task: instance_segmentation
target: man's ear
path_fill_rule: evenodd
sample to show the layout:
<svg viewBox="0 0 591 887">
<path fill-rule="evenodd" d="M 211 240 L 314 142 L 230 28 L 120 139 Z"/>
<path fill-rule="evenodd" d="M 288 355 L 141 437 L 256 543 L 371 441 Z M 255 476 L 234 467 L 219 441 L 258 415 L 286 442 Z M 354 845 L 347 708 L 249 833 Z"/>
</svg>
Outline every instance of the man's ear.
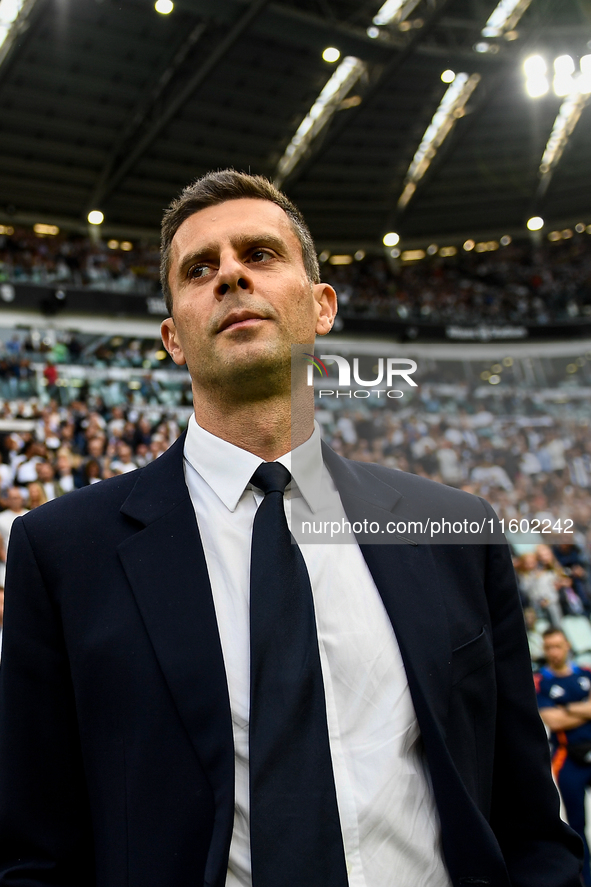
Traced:
<svg viewBox="0 0 591 887">
<path fill-rule="evenodd" d="M 164 346 L 174 362 L 180 366 L 186 364 L 186 361 L 182 347 L 179 340 L 173 318 L 169 317 L 164 320 L 161 325 L 161 335 Z"/>
<path fill-rule="evenodd" d="M 314 284 L 314 296 L 318 306 L 318 310 L 316 328 L 316 335 L 324 336 L 331 331 L 338 308 L 336 291 L 328 284 L 324 283 Z"/>
</svg>

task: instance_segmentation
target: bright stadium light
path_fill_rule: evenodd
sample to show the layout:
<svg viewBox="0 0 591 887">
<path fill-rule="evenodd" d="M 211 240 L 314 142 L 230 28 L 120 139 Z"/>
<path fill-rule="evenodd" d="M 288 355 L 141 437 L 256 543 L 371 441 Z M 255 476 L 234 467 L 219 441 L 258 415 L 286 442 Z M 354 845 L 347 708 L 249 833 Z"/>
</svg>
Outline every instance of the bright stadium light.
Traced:
<svg viewBox="0 0 591 887">
<path fill-rule="evenodd" d="M 583 94 L 591 94 L 591 55 L 585 55 L 580 60 L 580 69 L 581 73 L 577 80 L 578 89 Z"/>
<path fill-rule="evenodd" d="M 435 156 L 437 151 L 459 118 L 463 115 L 465 106 L 481 79 L 480 74 L 474 74 L 470 76 L 466 73 L 458 73 L 448 87 L 425 133 L 409 167 L 404 183 L 404 187 L 398 202 L 399 207 L 404 208 L 409 202 L 416 190 L 417 184 L 424 175 Z"/>
<path fill-rule="evenodd" d="M 449 84 L 453 82 L 455 78 L 455 72 L 449 69 L 447 69 L 442 72 L 441 77 L 442 82 Z"/>
<path fill-rule="evenodd" d="M 0 0 L 0 47 L 5 41 L 12 25 L 16 20 L 25 0 Z"/>
<path fill-rule="evenodd" d="M 490 38 L 501 37 L 503 33 L 512 31 L 531 3 L 531 0 L 501 0 L 493 11 L 481 32 L 483 37 Z"/>
<path fill-rule="evenodd" d="M 576 87 L 573 75 L 575 72 L 575 64 L 573 58 L 569 55 L 563 55 L 556 58 L 554 62 L 554 73 L 553 88 L 556 95 L 562 97 L 569 95 L 574 91 Z"/>
<path fill-rule="evenodd" d="M 373 19 L 373 23 L 379 26 L 383 26 L 391 23 L 404 5 L 404 0 L 387 0 L 378 11 Z"/>
<path fill-rule="evenodd" d="M 554 73 L 552 84 L 555 95 L 564 98 L 591 94 L 591 55 L 587 54 L 580 59 L 580 70 L 577 71 L 576 64 L 572 56 L 565 54 L 555 58 L 553 65 Z M 526 90 L 533 99 L 547 94 L 550 88 L 550 84 L 547 75 L 547 63 L 540 55 L 534 55 L 525 60 L 523 67 L 526 78 Z"/>
<path fill-rule="evenodd" d="M 174 3 L 170 0 L 156 0 L 155 6 L 155 10 L 159 13 L 163 15 L 168 15 L 173 11 L 174 7 Z"/>
<path fill-rule="evenodd" d="M 571 136 L 587 102 L 587 95 L 582 94 L 575 89 L 573 93 L 567 96 L 563 102 L 556 118 L 539 167 L 539 173 L 542 179 L 546 179 L 557 165 Z"/>
<path fill-rule="evenodd" d="M 523 68 L 527 78 L 532 79 L 545 75 L 547 71 L 547 64 L 543 57 L 539 55 L 535 55 L 526 59 L 523 64 Z"/>
<path fill-rule="evenodd" d="M 323 50 L 322 57 L 326 62 L 333 63 L 339 59 L 341 54 L 339 49 L 335 47 L 328 47 Z"/>
<path fill-rule="evenodd" d="M 565 54 L 556 58 L 554 62 L 554 69 L 557 76 L 564 76 L 573 75 L 575 71 L 575 64 L 573 58 L 569 55 Z"/>
<path fill-rule="evenodd" d="M 528 230 L 533 231 L 538 231 L 542 229 L 544 225 L 544 220 L 540 217 L 531 217 L 527 222 L 527 226 Z"/>
<path fill-rule="evenodd" d="M 280 187 L 285 178 L 295 167 L 314 139 L 329 121 L 349 91 L 366 70 L 366 64 L 354 56 L 346 56 L 338 66 L 326 84 L 306 116 L 296 131 L 279 162 L 275 176 L 274 182 L 276 186 Z"/>
<path fill-rule="evenodd" d="M 93 210 L 88 213 L 87 220 L 90 224 L 95 225 L 99 225 L 103 223 L 104 219 L 104 214 L 99 210 Z"/>
<path fill-rule="evenodd" d="M 400 236 L 395 232 L 390 232 L 385 234 L 383 238 L 383 242 L 385 246 L 392 247 L 396 246 L 400 240 Z"/>
<path fill-rule="evenodd" d="M 379 26 L 383 27 L 391 25 L 400 25 L 407 19 L 418 5 L 421 0 L 386 0 L 374 16 L 373 21 L 374 26 Z"/>
<path fill-rule="evenodd" d="M 528 79 L 526 82 L 526 91 L 531 98 L 538 98 L 547 94 L 549 90 L 550 86 L 547 78 L 545 76 L 534 79 Z"/>
<path fill-rule="evenodd" d="M 549 91 L 549 82 L 546 75 L 547 71 L 547 64 L 543 57 L 539 55 L 535 55 L 526 59 L 523 64 L 523 69 L 526 76 L 526 90 L 530 97 L 535 98 L 543 96 Z"/>
</svg>

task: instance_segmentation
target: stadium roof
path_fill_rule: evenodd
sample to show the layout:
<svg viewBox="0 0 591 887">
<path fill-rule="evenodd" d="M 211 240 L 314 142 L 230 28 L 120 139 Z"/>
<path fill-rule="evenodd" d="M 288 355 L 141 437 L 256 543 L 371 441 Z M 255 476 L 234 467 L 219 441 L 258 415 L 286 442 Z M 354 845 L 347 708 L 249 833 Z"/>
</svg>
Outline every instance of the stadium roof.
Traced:
<svg viewBox="0 0 591 887">
<path fill-rule="evenodd" d="M 376 248 L 387 231 L 397 231 L 408 245 L 524 231 L 527 218 L 539 214 L 553 227 L 591 221 L 591 115 L 586 94 L 581 97 L 549 172 L 541 176 L 540 163 L 563 101 L 551 91 L 535 100 L 526 93 L 523 61 L 535 52 L 547 59 L 551 79 L 553 59 L 567 53 L 577 61 L 591 51 L 591 6 L 581 0 L 393 0 L 371 0 L 175 0 L 173 12 L 161 16 L 147 0 L 0 0 L 0 38 L 3 9 L 21 7 L 0 48 L 0 221 L 46 222 L 83 230 L 90 209 L 103 211 L 105 233 L 151 236 L 157 233 L 162 210 L 187 182 L 210 169 L 231 166 L 278 179 L 305 214 L 320 248 L 345 251 Z M 444 69 L 469 76 L 455 81 L 458 95 L 437 120 L 433 119 L 449 87 L 440 77 Z M 340 64 L 351 56 L 338 84 L 325 89 Z M 337 47 L 341 59 L 329 63 L 321 56 L 326 47 Z M 422 178 L 408 177 L 413 158 Z M 410 181 L 410 196 L 405 206 L 399 199 Z M 491 21 L 506 12 L 495 34 Z M 423 141 L 429 127 L 434 144 Z"/>
</svg>

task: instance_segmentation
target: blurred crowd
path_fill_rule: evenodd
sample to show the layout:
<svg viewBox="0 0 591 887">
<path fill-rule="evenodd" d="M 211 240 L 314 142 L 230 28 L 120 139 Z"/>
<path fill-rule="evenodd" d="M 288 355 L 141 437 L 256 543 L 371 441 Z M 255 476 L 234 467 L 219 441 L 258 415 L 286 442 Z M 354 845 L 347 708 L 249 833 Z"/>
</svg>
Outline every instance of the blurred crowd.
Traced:
<svg viewBox="0 0 591 887">
<path fill-rule="evenodd" d="M 559 625 L 564 615 L 591 615 L 590 554 L 591 548 L 591 442 L 586 418 L 565 413 L 561 418 L 538 407 L 534 415 L 505 413 L 503 401 L 492 397 L 485 402 L 467 401 L 452 411 L 449 403 L 440 403 L 435 411 L 419 399 L 413 407 L 343 406 L 317 411 L 324 438 L 338 453 L 355 460 L 376 462 L 433 479 L 487 498 L 504 521 L 513 549 L 524 609 L 552 625 Z M 19 513 L 76 489 L 145 465 L 165 451 L 180 433 L 179 414 L 151 403 L 108 406 L 96 396 L 69 403 L 6 400 L 0 412 L 0 421 L 5 428 L 24 423 L 28 430 L 5 431 L 0 443 L 0 555 L 4 556 L 12 522 Z"/>
<path fill-rule="evenodd" d="M 175 417 L 151 407 L 141 412 L 128 407 L 115 406 L 110 409 L 98 401 L 92 404 L 79 400 L 65 408 L 52 401 L 46 407 L 24 402 L 6 401 L 0 415 L 3 426 L 14 424 L 20 430 L 4 433 L 0 442 L 0 528 L 3 560 L 13 520 L 20 514 L 74 490 L 141 467 L 156 458 L 170 446 L 179 435 L 180 428 Z"/>
<path fill-rule="evenodd" d="M 0 233 L 0 281 L 23 282 L 94 288 L 129 293 L 159 293 L 159 266 L 160 258 L 158 245 L 145 243 L 135 244 L 130 241 L 109 240 L 105 241 L 74 234 L 40 235 L 31 229 L 4 225 L 2 229 L 5 233 Z"/>
<path fill-rule="evenodd" d="M 505 247 L 481 253 L 460 248 L 454 257 L 443 258 L 437 254 L 414 262 L 387 261 L 383 258 L 369 258 L 343 266 L 323 265 L 323 277 L 333 284 L 339 295 L 341 315 L 345 317 L 371 317 L 428 323 L 482 323 L 547 324 L 557 321 L 570 321 L 591 316 L 591 235 L 568 232 L 573 236 L 536 247 L 529 242 L 511 242 Z"/>
<path fill-rule="evenodd" d="M 528 240 L 513 242 L 507 237 L 487 243 L 482 253 L 472 241 L 469 251 L 459 245 L 454 255 L 442 256 L 435 245 L 433 256 L 426 251 L 412 251 L 420 260 L 402 262 L 407 252 L 396 249 L 398 257 L 368 256 L 358 252 L 359 259 L 344 257 L 350 264 L 331 264 L 329 253 L 321 254 L 323 278 L 334 284 L 340 299 L 342 317 L 384 318 L 421 323 L 524 323 L 544 325 L 559 321 L 572 321 L 591 317 L 591 236 L 581 224 L 581 232 L 568 230 L 556 233 L 557 240 L 535 244 Z M 0 236 L 0 281 L 79 286 L 139 294 L 160 294 L 158 244 L 92 238 L 79 235 L 40 236 L 31 229 L 2 226 Z"/>
<path fill-rule="evenodd" d="M 141 402 L 171 405 L 190 403 L 190 381 L 185 369 L 176 367 L 164 350 L 160 339 L 133 337 L 93 335 L 48 329 L 45 333 L 33 328 L 27 331 L 6 335 L 5 330 L 0 330 L 0 399 L 37 398 L 53 398 L 61 405 L 80 397 L 84 400 L 97 393 L 108 405 L 117 402 L 125 402 L 137 392 L 137 399 Z M 118 380 L 99 375 L 96 370 L 122 368 L 139 371 L 132 377 Z M 72 373 L 64 375 L 61 366 L 93 368 L 90 381 L 84 372 L 75 374 L 76 382 L 71 381 Z M 174 375 L 164 382 L 153 375 L 152 369 L 172 370 Z"/>
</svg>

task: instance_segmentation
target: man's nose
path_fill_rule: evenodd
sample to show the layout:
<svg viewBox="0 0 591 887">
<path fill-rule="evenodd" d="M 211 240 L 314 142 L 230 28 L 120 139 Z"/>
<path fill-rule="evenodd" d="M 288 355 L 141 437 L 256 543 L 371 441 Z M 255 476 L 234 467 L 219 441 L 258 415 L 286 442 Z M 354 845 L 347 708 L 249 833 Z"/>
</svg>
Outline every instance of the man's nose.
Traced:
<svg viewBox="0 0 591 887">
<path fill-rule="evenodd" d="M 227 293 L 240 290 L 248 292 L 253 292 L 253 281 L 248 269 L 236 256 L 225 256 L 221 258 L 215 289 L 215 295 L 218 300 L 224 297 Z"/>
</svg>

